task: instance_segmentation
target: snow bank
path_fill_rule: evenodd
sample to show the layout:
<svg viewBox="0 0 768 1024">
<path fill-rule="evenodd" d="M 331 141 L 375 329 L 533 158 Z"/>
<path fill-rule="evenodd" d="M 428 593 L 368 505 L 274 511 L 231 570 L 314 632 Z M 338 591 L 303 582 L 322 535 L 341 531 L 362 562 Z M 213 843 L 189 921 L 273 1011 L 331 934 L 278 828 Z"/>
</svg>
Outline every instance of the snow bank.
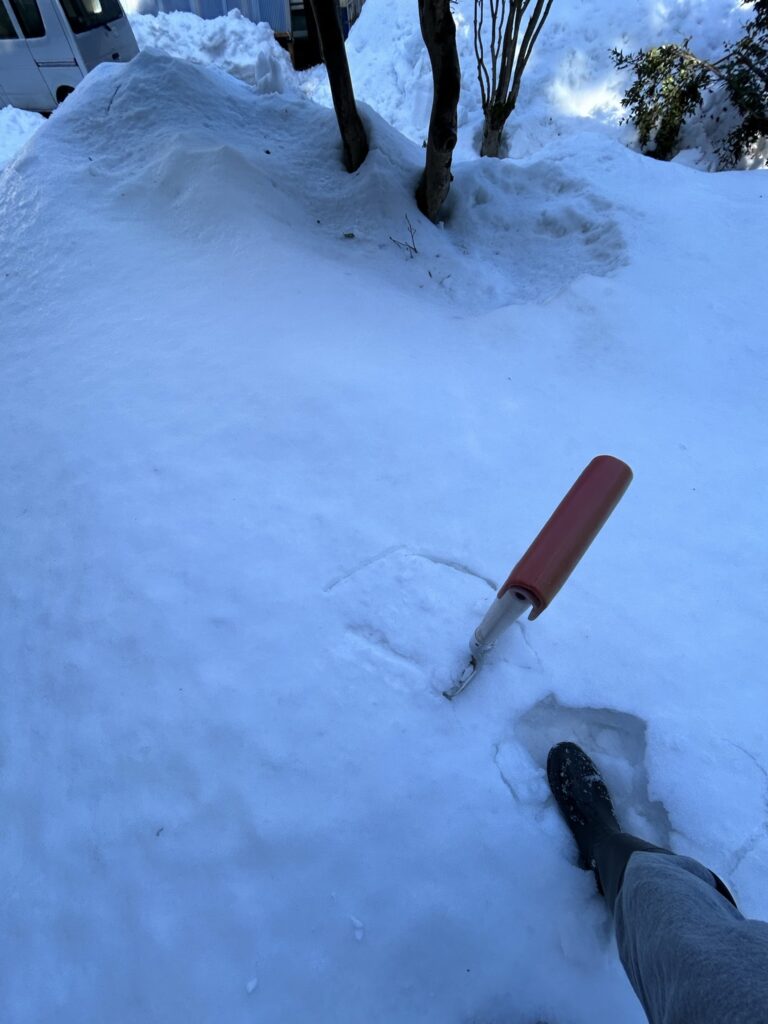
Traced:
<svg viewBox="0 0 768 1024">
<path fill-rule="evenodd" d="M 186 64 L 145 51 L 116 79 L 114 69 L 100 67 L 55 115 L 80 141 L 87 132 L 87 164 L 67 153 L 60 160 L 65 175 L 84 175 L 89 187 L 94 177 L 100 179 L 99 202 L 127 199 L 151 206 L 155 218 L 172 216 L 175 229 L 191 236 L 230 235 L 233 215 L 259 237 L 269 223 L 307 233 L 306 245 L 345 261 L 353 255 L 357 265 L 379 273 L 382 267 L 407 290 L 429 293 L 436 301 L 485 310 L 514 301 L 551 298 L 582 273 L 611 274 L 625 260 L 625 245 L 611 201 L 564 165 L 539 161 L 522 168 L 503 161 L 476 162 L 456 168 L 456 186 L 448 211 L 449 231 L 431 224 L 414 209 L 413 195 L 424 157 L 421 148 L 405 139 L 371 110 L 366 114 L 372 151 L 362 170 L 350 178 L 328 158 L 341 152 L 333 113 L 294 94 L 266 95 L 255 110 L 252 91 L 214 67 L 199 72 Z M 173 118 L 157 117 L 157 95 L 177 97 Z M 408 259 L 409 221 L 414 231 L 418 260 Z M 220 117 L 221 95 L 226 95 L 233 113 Z M 485 267 L 479 281 L 477 265 Z"/>
<path fill-rule="evenodd" d="M 159 13 L 155 15 L 134 13 L 130 15 L 130 21 L 140 49 L 154 48 L 174 56 L 205 65 L 214 65 L 252 86 L 260 93 L 284 93 L 296 91 L 295 77 L 288 54 L 277 43 L 269 24 L 252 22 L 238 10 L 232 10 L 225 16 L 205 20 L 189 12 Z"/>
<path fill-rule="evenodd" d="M 261 94 L 295 95 L 298 90 L 297 80 L 287 53 L 276 42 L 271 28 L 265 23 L 256 24 L 243 16 L 239 10 L 232 10 L 226 16 L 205 20 L 189 12 L 160 13 L 156 15 L 130 14 L 130 21 L 140 49 L 151 48 L 205 66 L 214 66 L 244 82 Z M 13 157 L 42 122 L 40 115 L 7 107 L 0 110 L 0 168 Z"/>
<path fill-rule="evenodd" d="M 42 124 L 44 120 L 41 115 L 7 106 L 0 109 L 0 168 L 15 155 Z"/>
</svg>

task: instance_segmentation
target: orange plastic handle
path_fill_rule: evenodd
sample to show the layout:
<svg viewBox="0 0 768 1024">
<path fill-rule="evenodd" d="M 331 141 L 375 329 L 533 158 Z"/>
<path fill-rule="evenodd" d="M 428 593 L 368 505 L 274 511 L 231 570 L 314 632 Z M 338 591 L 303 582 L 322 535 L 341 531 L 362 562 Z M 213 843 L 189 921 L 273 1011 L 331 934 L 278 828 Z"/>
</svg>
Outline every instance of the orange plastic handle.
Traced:
<svg viewBox="0 0 768 1024">
<path fill-rule="evenodd" d="M 534 619 L 550 604 L 605 523 L 630 484 L 633 474 L 629 466 L 620 460 L 611 456 L 602 455 L 593 459 L 578 478 L 533 542 L 514 568 L 498 594 L 499 599 L 511 588 L 522 590 L 531 598 L 533 605 L 529 618 Z"/>
</svg>

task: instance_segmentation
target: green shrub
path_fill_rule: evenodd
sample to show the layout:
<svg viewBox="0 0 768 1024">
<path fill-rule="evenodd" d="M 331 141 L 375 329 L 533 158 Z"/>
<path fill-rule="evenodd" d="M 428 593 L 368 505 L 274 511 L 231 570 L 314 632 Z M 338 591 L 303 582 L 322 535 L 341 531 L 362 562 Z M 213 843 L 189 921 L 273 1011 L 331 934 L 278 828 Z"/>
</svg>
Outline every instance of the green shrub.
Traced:
<svg viewBox="0 0 768 1024">
<path fill-rule="evenodd" d="M 722 56 L 712 61 L 703 60 L 689 49 L 690 38 L 681 45 L 667 44 L 629 54 L 614 49 L 612 56 L 617 69 L 631 68 L 635 78 L 621 102 L 628 112 L 625 120 L 636 125 L 641 150 L 658 159 L 667 160 L 674 156 L 682 127 L 690 118 L 704 116 L 705 101 L 710 101 L 718 110 L 717 118 L 735 126 L 715 145 L 721 167 L 732 167 L 752 150 L 757 142 L 768 135 L 768 0 L 754 0 L 754 5 L 742 0 L 743 5 L 752 7 L 753 15 L 745 26 L 745 34 L 735 42 L 725 44 Z"/>
</svg>

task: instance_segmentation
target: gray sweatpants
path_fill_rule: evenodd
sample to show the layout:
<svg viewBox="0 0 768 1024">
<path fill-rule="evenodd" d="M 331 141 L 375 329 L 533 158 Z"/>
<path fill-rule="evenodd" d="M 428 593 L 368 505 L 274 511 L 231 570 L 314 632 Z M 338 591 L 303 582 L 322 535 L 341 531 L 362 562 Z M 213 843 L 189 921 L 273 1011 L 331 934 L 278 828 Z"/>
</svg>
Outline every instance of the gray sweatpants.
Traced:
<svg viewBox="0 0 768 1024">
<path fill-rule="evenodd" d="M 713 875 L 699 863 L 686 857 L 650 852 L 634 852 L 629 859 L 613 913 L 620 958 L 651 1024 L 768 1024 L 768 923 L 747 919 L 716 890 Z"/>
</svg>

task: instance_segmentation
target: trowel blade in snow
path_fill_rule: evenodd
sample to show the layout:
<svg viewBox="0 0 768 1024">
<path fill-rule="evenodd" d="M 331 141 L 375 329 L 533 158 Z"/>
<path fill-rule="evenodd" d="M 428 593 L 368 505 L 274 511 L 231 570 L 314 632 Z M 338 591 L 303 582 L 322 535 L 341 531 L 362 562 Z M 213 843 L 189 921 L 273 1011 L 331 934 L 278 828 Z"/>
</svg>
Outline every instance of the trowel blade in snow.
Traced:
<svg viewBox="0 0 768 1024">
<path fill-rule="evenodd" d="M 463 691 L 463 690 L 474 677 L 476 674 L 479 666 L 476 658 L 472 657 L 456 683 L 450 688 L 443 692 L 443 696 L 450 700 Z"/>
</svg>

